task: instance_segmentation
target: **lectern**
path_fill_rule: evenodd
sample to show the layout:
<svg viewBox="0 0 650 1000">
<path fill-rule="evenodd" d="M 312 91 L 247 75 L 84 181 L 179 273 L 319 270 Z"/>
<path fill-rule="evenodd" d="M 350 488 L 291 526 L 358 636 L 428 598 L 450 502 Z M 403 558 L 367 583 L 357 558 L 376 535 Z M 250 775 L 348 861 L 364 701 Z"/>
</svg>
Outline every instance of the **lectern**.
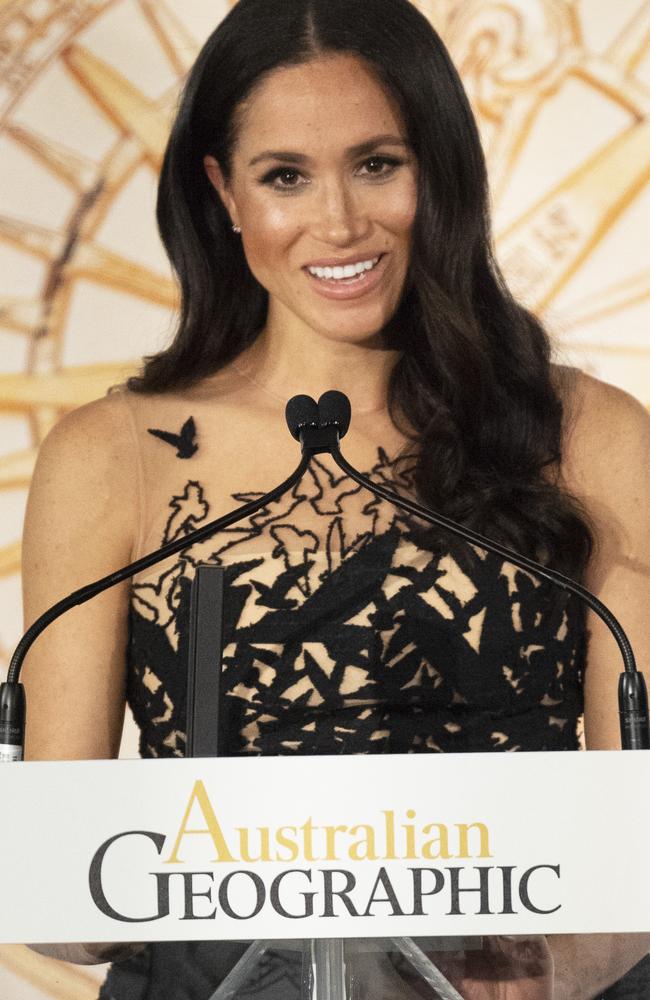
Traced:
<svg viewBox="0 0 650 1000">
<path fill-rule="evenodd" d="M 417 938 L 397 936 L 389 939 L 309 939 L 285 942 L 262 940 L 252 942 L 239 961 L 208 1000 L 242 1000 L 251 996 L 259 1000 L 290 1000 L 287 990 L 291 981 L 296 1000 L 378 1000 L 382 973 L 386 979 L 386 997 L 420 997 L 432 1000 L 465 1000 L 431 957 L 440 953 L 455 953 L 456 965 L 461 964 L 466 952 L 483 950 L 482 938 Z M 193 757 L 219 757 L 221 748 L 221 722 L 222 708 L 219 683 L 221 671 L 224 583 L 224 572 L 220 566 L 206 564 L 197 567 L 191 598 L 187 714 L 187 755 Z M 547 974 L 541 956 L 538 968 L 529 970 L 541 980 Z"/>
<path fill-rule="evenodd" d="M 281 1000 L 344 996 L 349 1000 L 393 1000 L 455 996 L 437 972 L 466 1000 L 472 980 L 510 982 L 524 1000 L 546 1000 L 544 934 L 599 935 L 613 933 L 627 936 L 650 931 L 648 892 L 650 888 L 650 799 L 637 791 L 647 786 L 649 751 L 583 753 L 446 754 L 204 758 L 20 763 L 0 768 L 0 801 L 7 806 L 2 828 L 0 938 L 3 943 L 86 942 L 201 942 L 208 969 L 202 1000 L 213 996 Z M 360 824 L 375 848 L 360 857 Z M 339 830 L 333 851 L 327 847 L 333 829 Z M 233 955 L 233 968 L 224 967 L 223 955 Z M 512 935 L 526 936 L 522 949 Z"/>
</svg>

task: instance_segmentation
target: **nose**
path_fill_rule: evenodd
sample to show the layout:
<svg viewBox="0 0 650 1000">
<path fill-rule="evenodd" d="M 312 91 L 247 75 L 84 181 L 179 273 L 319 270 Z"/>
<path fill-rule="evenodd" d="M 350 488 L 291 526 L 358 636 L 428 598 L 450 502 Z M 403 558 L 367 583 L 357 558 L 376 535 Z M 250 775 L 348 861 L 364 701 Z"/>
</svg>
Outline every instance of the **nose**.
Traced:
<svg viewBox="0 0 650 1000">
<path fill-rule="evenodd" d="M 343 179 L 335 179 L 323 184 L 319 197 L 316 201 L 312 229 L 314 236 L 324 243 L 343 246 L 354 243 L 367 235 L 370 222 L 361 200 Z"/>
</svg>

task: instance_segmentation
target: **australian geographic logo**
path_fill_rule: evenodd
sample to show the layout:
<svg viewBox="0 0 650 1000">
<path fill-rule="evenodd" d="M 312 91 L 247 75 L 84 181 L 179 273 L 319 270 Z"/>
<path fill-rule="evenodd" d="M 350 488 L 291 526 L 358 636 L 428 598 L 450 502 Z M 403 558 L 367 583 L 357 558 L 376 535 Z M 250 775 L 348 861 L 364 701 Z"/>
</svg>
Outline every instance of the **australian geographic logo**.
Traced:
<svg viewBox="0 0 650 1000">
<path fill-rule="evenodd" d="M 142 924 L 163 919 L 250 921 L 269 909 L 282 918 L 295 921 L 309 918 L 372 917 L 500 915 L 528 912 L 545 916 L 559 910 L 562 904 L 549 905 L 549 885 L 559 885 L 560 865 L 545 863 L 527 867 L 489 864 L 493 856 L 487 824 L 478 821 L 462 823 L 422 822 L 412 808 L 399 815 L 390 809 L 382 811 L 372 823 L 316 825 L 309 816 L 300 825 L 223 828 L 202 780 L 194 783 L 176 836 L 145 830 L 124 831 L 109 838 L 96 851 L 89 868 L 89 891 L 99 911 L 116 921 Z M 151 842 L 155 870 L 146 872 L 149 912 L 140 915 L 121 913 L 111 902 L 104 867 L 114 845 L 129 838 L 146 838 Z M 182 854 L 199 838 L 208 862 L 202 870 L 190 869 Z M 200 826 L 190 826 L 191 816 L 201 816 Z"/>
</svg>

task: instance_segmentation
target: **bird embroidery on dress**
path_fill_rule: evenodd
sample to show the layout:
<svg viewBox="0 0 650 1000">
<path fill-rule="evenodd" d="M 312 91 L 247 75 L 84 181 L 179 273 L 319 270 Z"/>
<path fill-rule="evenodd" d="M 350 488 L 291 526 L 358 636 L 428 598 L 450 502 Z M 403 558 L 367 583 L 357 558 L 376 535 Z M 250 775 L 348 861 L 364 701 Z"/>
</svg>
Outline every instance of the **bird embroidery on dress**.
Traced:
<svg viewBox="0 0 650 1000">
<path fill-rule="evenodd" d="M 148 433 L 171 445 L 177 449 L 176 456 L 181 459 L 188 459 L 192 457 L 198 449 L 198 445 L 196 442 L 196 426 L 193 418 L 191 415 L 183 425 L 179 434 L 158 429 L 148 429 Z"/>
<path fill-rule="evenodd" d="M 286 494 L 247 519 L 185 549 L 171 563 L 143 574 L 133 584 L 130 614 L 128 699 L 140 728 L 143 757 L 184 755 L 191 584 L 199 564 L 224 566 L 224 643 L 220 681 L 224 703 L 222 743 L 227 755 L 464 752 L 578 749 L 586 642 L 582 606 L 494 554 L 423 535 L 419 526 L 383 501 L 367 498 L 361 488 L 316 456 L 307 475 Z M 215 516 L 198 477 L 172 496 L 161 541 L 167 544 Z M 381 452 L 371 478 L 388 483 L 403 482 L 400 469 Z M 238 492 L 240 500 L 262 496 L 260 491 Z"/>
</svg>

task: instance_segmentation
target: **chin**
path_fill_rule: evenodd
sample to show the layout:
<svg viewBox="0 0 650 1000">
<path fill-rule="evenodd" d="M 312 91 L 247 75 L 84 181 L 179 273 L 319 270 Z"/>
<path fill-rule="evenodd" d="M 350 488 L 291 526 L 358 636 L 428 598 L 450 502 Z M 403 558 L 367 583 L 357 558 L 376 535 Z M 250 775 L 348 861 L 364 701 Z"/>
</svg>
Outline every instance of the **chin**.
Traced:
<svg viewBox="0 0 650 1000">
<path fill-rule="evenodd" d="M 379 329 L 375 328 L 361 330 L 339 329 L 322 329 L 318 331 L 321 337 L 329 341 L 343 345 L 349 345 L 373 347 L 382 346 L 383 340 L 383 324 Z"/>
<path fill-rule="evenodd" d="M 343 344 L 374 346 L 373 341 L 379 344 L 383 338 L 383 331 L 394 314 L 387 314 L 373 320 L 355 321 L 348 317 L 342 316 L 335 322 L 329 322 L 324 326 L 322 318 L 311 325 L 315 332 L 325 339 Z"/>
</svg>

